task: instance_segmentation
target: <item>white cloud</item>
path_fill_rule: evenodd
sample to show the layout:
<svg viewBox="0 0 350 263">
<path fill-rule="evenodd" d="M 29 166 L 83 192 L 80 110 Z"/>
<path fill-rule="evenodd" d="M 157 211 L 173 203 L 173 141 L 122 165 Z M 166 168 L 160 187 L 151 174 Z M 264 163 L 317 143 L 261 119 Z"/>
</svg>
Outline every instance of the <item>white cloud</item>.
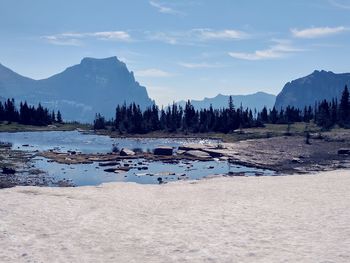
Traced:
<svg viewBox="0 0 350 263">
<path fill-rule="evenodd" d="M 124 42 L 131 41 L 131 37 L 130 36 L 127 32 L 123 31 L 101 31 L 103 32 L 99 32 L 77 33 L 65 33 L 40 37 L 43 39 L 52 44 L 59 45 L 63 45 L 80 46 L 82 43 L 82 39 L 87 38 L 95 38 L 99 40 L 105 40 L 122 41 Z"/>
<path fill-rule="evenodd" d="M 173 76 L 173 74 L 162 70 L 158 69 L 151 68 L 151 69 L 140 70 L 135 72 L 135 75 L 139 77 L 169 77 Z"/>
<path fill-rule="evenodd" d="M 237 30 L 231 29 L 217 30 L 206 28 L 198 28 L 185 31 L 156 32 L 150 32 L 152 31 L 145 32 L 146 36 L 151 40 L 161 41 L 162 42 L 173 45 L 196 45 L 205 43 L 209 41 L 240 40 L 249 38 L 249 34 L 245 32 Z"/>
<path fill-rule="evenodd" d="M 89 34 L 87 35 L 90 36 L 95 36 L 99 38 L 99 39 L 110 40 L 126 41 L 130 41 L 131 39 L 130 35 L 127 32 L 123 31 L 106 31 L 104 32 L 97 32 Z"/>
<path fill-rule="evenodd" d="M 181 66 L 189 69 L 193 69 L 210 68 L 218 68 L 222 67 L 222 65 L 216 64 L 211 64 L 203 62 L 201 63 L 193 63 L 183 62 L 179 62 L 181 63 L 177 63 Z"/>
<path fill-rule="evenodd" d="M 338 8 L 350 10 L 350 1 L 348 0 L 329 0 L 330 3 L 334 6 Z"/>
<path fill-rule="evenodd" d="M 193 32 L 198 35 L 199 38 L 203 40 L 235 40 L 244 39 L 248 37 L 248 34 L 242 31 L 235 30 L 229 29 L 222 30 L 202 29 L 194 29 Z"/>
<path fill-rule="evenodd" d="M 63 46 L 80 46 L 82 45 L 81 41 L 75 38 L 62 38 L 55 36 L 46 36 L 42 38 L 44 39 L 51 44 Z"/>
<path fill-rule="evenodd" d="M 157 1 L 149 1 L 149 3 L 150 5 L 158 10 L 158 12 L 166 14 L 172 14 L 179 15 L 183 14 L 183 13 L 172 8 L 164 4 Z"/>
<path fill-rule="evenodd" d="M 146 35 L 147 33 L 149 39 L 152 40 L 158 41 L 173 45 L 179 44 L 179 42 L 181 38 L 181 36 L 177 34 L 170 33 L 156 32 L 155 33 L 151 32 L 146 32 Z"/>
<path fill-rule="evenodd" d="M 282 58 L 292 53 L 304 51 L 303 49 L 294 48 L 289 44 L 284 41 L 278 41 L 280 42 L 276 44 L 267 49 L 262 50 L 258 50 L 252 53 L 236 52 L 229 52 L 229 55 L 234 58 L 238 59 L 254 61 L 260 60 L 264 60 Z"/>
<path fill-rule="evenodd" d="M 349 30 L 343 26 L 338 26 L 340 27 L 315 27 L 298 30 L 299 29 L 291 29 L 291 31 L 294 37 L 301 38 L 308 38 L 308 39 L 324 37 L 340 33 Z"/>
</svg>

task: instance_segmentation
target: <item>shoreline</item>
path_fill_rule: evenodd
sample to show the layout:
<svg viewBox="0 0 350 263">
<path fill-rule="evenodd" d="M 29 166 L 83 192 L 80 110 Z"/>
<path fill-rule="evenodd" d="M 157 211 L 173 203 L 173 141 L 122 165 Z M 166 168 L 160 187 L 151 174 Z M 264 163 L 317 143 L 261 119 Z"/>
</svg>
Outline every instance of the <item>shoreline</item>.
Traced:
<svg viewBox="0 0 350 263">
<path fill-rule="evenodd" d="M 194 144 L 184 145 L 182 149 L 171 156 L 158 156 L 151 153 L 138 153 L 133 156 L 121 156 L 117 153 L 113 154 L 102 154 L 60 153 L 52 151 L 33 153 L 33 157 L 40 156 L 62 164 L 87 164 L 103 162 L 117 163 L 121 160 L 130 159 L 144 159 L 150 162 L 154 161 L 158 161 L 174 163 L 184 160 L 195 161 L 210 161 L 217 160 L 226 161 L 234 165 L 235 164 L 253 168 L 271 170 L 275 171 L 277 175 L 290 174 L 300 174 L 313 172 L 343 169 L 350 169 L 350 154 L 339 154 L 339 150 L 343 148 L 350 149 L 350 131 L 334 131 L 312 136 L 310 140 L 310 144 L 306 144 L 303 136 L 296 135 L 292 136 L 281 136 L 266 138 L 254 139 L 231 142 L 221 142 L 216 145 Z M 0 187 L 14 186 L 19 184 L 30 185 L 45 185 L 48 181 L 43 181 L 38 171 L 30 167 L 28 161 L 28 157 L 23 158 L 27 153 L 16 150 L 12 150 L 0 145 L 0 165 L 7 166 L 15 168 L 19 167 L 21 171 L 33 175 L 28 181 L 21 182 L 20 177 L 12 179 L 3 175 L 0 172 Z M 187 155 L 188 152 L 196 153 L 195 156 Z M 147 140 L 147 138 L 137 137 L 141 140 Z M 118 166 L 114 168 L 118 171 Z"/>
</svg>

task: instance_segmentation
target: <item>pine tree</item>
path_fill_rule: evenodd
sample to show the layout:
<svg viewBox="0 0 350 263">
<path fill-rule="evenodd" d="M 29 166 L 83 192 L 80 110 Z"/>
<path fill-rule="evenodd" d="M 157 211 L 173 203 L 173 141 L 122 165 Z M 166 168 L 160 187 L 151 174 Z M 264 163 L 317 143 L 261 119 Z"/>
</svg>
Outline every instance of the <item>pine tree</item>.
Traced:
<svg viewBox="0 0 350 263">
<path fill-rule="evenodd" d="M 339 121 L 340 125 L 344 127 L 348 127 L 350 124 L 350 106 L 349 97 L 349 93 L 347 85 L 346 85 L 342 94 L 341 99 L 339 106 Z"/>
<path fill-rule="evenodd" d="M 95 117 L 94 123 L 93 127 L 94 125 L 94 130 L 104 129 L 106 128 L 105 121 L 104 117 L 99 114 L 96 114 Z"/>
<path fill-rule="evenodd" d="M 62 116 L 59 110 L 58 110 L 56 118 L 57 119 L 57 123 L 63 123 Z"/>
<path fill-rule="evenodd" d="M 54 123 L 56 122 L 56 115 L 54 109 L 51 114 L 51 122 Z"/>
</svg>

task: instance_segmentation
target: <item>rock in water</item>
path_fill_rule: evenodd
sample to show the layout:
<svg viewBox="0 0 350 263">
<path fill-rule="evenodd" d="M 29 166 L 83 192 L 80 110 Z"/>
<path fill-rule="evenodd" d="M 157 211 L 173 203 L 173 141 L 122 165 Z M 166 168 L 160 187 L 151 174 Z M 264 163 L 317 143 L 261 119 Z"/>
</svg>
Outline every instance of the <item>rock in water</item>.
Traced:
<svg viewBox="0 0 350 263">
<path fill-rule="evenodd" d="M 349 155 L 350 153 L 350 149 L 344 148 L 340 149 L 338 151 L 339 156 L 340 155 Z"/>
<path fill-rule="evenodd" d="M 120 156 L 134 156 L 135 154 L 135 152 L 131 150 L 126 148 L 122 148 L 120 152 Z"/>
<path fill-rule="evenodd" d="M 3 167 L 2 170 L 3 170 L 3 174 L 9 174 L 7 175 L 11 174 L 15 174 L 16 172 L 16 170 L 12 168 Z"/>
<path fill-rule="evenodd" d="M 187 156 L 203 159 L 208 159 L 212 157 L 207 153 L 202 151 L 196 150 L 191 150 L 186 152 L 185 153 L 186 157 Z"/>
<path fill-rule="evenodd" d="M 173 149 L 172 147 L 164 146 L 159 146 L 154 149 L 154 154 L 157 155 L 169 156 L 173 155 Z"/>
</svg>

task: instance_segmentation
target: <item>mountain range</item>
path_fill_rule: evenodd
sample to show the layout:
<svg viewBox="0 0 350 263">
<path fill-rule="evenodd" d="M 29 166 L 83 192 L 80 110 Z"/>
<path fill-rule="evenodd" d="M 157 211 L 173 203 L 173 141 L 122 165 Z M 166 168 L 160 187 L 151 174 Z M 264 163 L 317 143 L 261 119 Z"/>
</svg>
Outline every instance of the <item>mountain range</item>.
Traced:
<svg viewBox="0 0 350 263">
<path fill-rule="evenodd" d="M 38 80 L 31 79 L 20 75 L 0 64 L 0 93 L 2 97 L 9 98 L 14 98 L 18 101 L 26 101 L 31 104 L 36 104 L 40 102 L 42 105 L 51 109 L 60 110 L 65 120 L 71 121 L 76 120 L 82 122 L 90 122 L 93 120 L 95 113 L 101 113 L 107 118 L 114 117 L 114 110 L 117 104 L 129 103 L 134 102 L 145 108 L 155 103 L 148 96 L 146 88 L 142 86 L 135 80 L 133 72 L 129 71 L 124 63 L 120 61 L 115 57 L 105 58 L 106 59 L 85 58 L 81 60 L 80 64 L 68 68 L 62 72 L 46 79 Z"/>
<path fill-rule="evenodd" d="M 345 85 L 350 85 L 350 73 L 337 74 L 330 71 L 319 71 L 315 70 L 312 74 L 289 82 L 284 86 L 282 90 L 278 95 L 276 99 L 275 107 L 278 109 L 287 107 L 288 105 L 296 107 L 302 109 L 306 106 L 314 106 L 315 102 L 319 102 L 325 99 L 330 100 L 334 98 L 339 99 L 343 90 L 344 90 Z"/>
<path fill-rule="evenodd" d="M 259 111 L 265 107 L 271 110 L 274 105 L 276 97 L 275 95 L 270 94 L 263 92 L 257 92 L 257 93 L 246 95 L 232 95 L 233 102 L 236 108 L 240 107 L 242 105 L 243 108 L 247 108 L 256 109 Z M 202 100 L 190 100 L 191 104 L 193 105 L 195 109 L 208 108 L 211 106 L 215 109 L 219 109 L 228 106 L 229 96 L 231 95 L 225 95 L 219 94 L 212 98 L 205 98 Z M 184 107 L 187 101 L 179 101 L 177 105 Z"/>
<path fill-rule="evenodd" d="M 40 104 L 52 110 L 60 110 L 65 120 L 72 121 L 91 122 L 96 113 L 100 113 L 108 119 L 114 117 L 114 109 L 119 104 L 134 102 L 145 108 L 155 103 L 148 95 L 146 88 L 140 85 L 135 79 L 133 72 L 128 70 L 127 66 L 115 57 L 101 59 L 91 58 L 85 58 L 78 64 L 68 68 L 62 72 L 45 79 L 36 80 L 23 76 L 0 64 L 0 101 L 6 98 L 15 98 L 17 102 L 26 101 L 30 104 Z M 242 106 L 248 108 L 260 110 L 265 106 L 270 109 L 274 106 L 278 109 L 287 107 L 288 105 L 302 108 L 309 105 L 313 106 L 315 102 L 325 99 L 329 100 L 340 97 L 345 85 L 350 85 L 350 73 L 337 74 L 330 71 L 315 71 L 310 75 L 288 82 L 277 96 L 261 92 L 248 95 L 232 95 L 233 101 L 236 108 Z M 221 108 L 228 106 L 229 95 L 220 94 L 215 97 L 201 100 L 191 100 L 192 105 L 197 109 L 212 107 Z M 178 101 L 179 105 L 184 106 L 187 101 Z"/>
</svg>

